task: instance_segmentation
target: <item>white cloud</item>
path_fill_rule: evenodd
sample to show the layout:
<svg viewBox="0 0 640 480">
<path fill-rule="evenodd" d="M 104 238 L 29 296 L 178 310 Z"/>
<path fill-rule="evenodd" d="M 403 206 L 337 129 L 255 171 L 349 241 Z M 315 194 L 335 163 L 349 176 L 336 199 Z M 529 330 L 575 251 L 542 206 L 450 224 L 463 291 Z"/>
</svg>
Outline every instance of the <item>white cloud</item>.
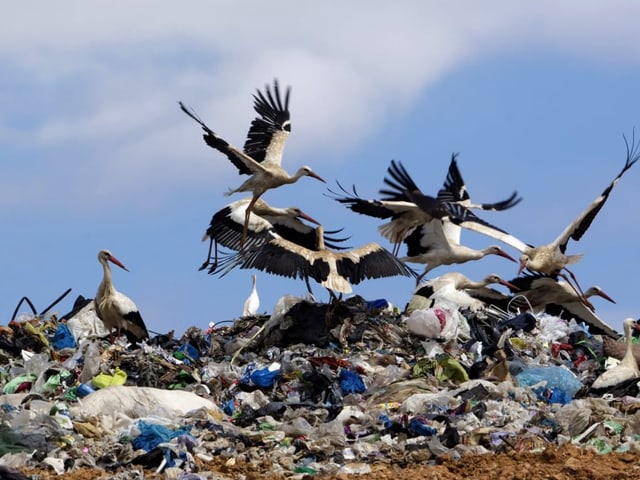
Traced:
<svg viewBox="0 0 640 480">
<path fill-rule="evenodd" d="M 250 94 L 277 75 L 283 84 L 292 84 L 293 133 L 288 150 L 297 158 L 310 151 L 336 152 L 354 147 L 390 118 L 401 113 L 429 86 L 451 71 L 482 58 L 506 52 L 536 49 L 564 51 L 599 62 L 640 62 L 640 33 L 634 24 L 640 13 L 640 4 L 632 1 L 596 2 L 458 2 L 326 2 L 315 4 L 292 1 L 275 6 L 261 2 L 192 2 L 181 4 L 148 0 L 120 5 L 108 2 L 17 3 L 5 6 L 0 25 L 0 55 L 6 68 L 21 72 L 37 92 L 38 105 L 15 104 L 30 98 L 28 90 L 20 100 L 4 100 L 9 107 L 0 113 L 0 141 L 26 145 L 42 141 L 42 148 L 63 147 L 91 153 L 83 158 L 61 157 L 55 166 L 59 175 L 70 175 L 79 168 L 100 177 L 96 191 L 110 193 L 121 190 L 123 201 L 150 187 L 130 188 L 145 172 L 154 185 L 203 180 L 210 167 L 204 160 L 208 153 L 198 141 L 200 129 L 177 109 L 179 99 L 194 107 L 211 127 L 233 143 L 242 144 L 252 115 Z M 44 113 L 27 126 L 12 124 L 13 109 L 40 108 Z M 228 186 L 233 172 L 226 164 L 223 177 L 212 181 Z M 2 166 L 2 177 L 10 176 L 11 167 Z M 126 166 L 132 174 L 126 179 L 121 173 Z M 75 194 L 85 196 L 81 185 Z"/>
</svg>

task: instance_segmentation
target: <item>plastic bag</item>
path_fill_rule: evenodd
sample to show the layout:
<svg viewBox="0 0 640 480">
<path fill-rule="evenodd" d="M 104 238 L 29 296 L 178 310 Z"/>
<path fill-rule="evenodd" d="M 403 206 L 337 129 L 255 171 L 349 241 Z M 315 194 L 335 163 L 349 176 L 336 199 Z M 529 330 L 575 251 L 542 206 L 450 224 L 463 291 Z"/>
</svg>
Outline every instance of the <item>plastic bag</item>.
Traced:
<svg viewBox="0 0 640 480">
<path fill-rule="evenodd" d="M 518 374 L 516 378 L 520 386 L 532 386 L 534 391 L 539 399 L 552 403 L 566 404 L 572 401 L 573 397 L 577 392 L 583 386 L 579 379 L 569 370 L 565 368 L 557 366 L 540 366 L 527 368 Z"/>
<path fill-rule="evenodd" d="M 340 386 L 343 394 L 356 393 L 362 393 L 366 391 L 364 383 L 358 374 L 346 369 L 342 369 L 339 376 L 340 382 Z"/>
<path fill-rule="evenodd" d="M 457 311 L 439 307 L 435 307 L 424 310 L 414 310 L 410 315 L 407 321 L 407 326 L 410 332 L 418 336 L 425 338 L 440 338 L 448 340 L 455 338 L 459 324 Z"/>
</svg>

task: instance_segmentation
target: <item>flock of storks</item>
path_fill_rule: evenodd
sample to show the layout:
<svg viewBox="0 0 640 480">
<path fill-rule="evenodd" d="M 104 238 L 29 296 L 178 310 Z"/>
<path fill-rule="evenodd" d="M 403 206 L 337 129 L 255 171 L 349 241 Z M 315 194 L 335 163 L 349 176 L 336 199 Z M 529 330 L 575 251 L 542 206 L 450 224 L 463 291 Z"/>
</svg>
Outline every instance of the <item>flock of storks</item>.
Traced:
<svg viewBox="0 0 640 480">
<path fill-rule="evenodd" d="M 461 296 L 460 304 L 490 303 L 506 308 L 515 296 L 526 299 L 525 307 L 586 322 L 594 332 L 618 338 L 618 332 L 597 316 L 588 297 L 595 295 L 614 301 L 598 287 L 583 290 L 569 266 L 580 260 L 582 255 L 566 253 L 569 240 L 579 241 L 607 200 L 617 182 L 640 159 L 639 142 L 625 138 L 627 154 L 624 166 L 602 193 L 549 244 L 534 247 L 480 218 L 474 211 L 505 210 L 517 205 L 521 200 L 516 191 L 506 199 L 493 203 L 472 203 L 458 166 L 455 153 L 452 157 L 444 184 L 434 197 L 423 193 L 400 162 L 391 161 L 378 199 L 360 198 L 355 187 L 348 189 L 339 184 L 336 190 L 329 189 L 327 195 L 357 213 L 387 221 L 378 227 L 379 232 L 392 246 L 390 251 L 375 241 L 354 249 L 343 246 L 348 237 L 341 237 L 342 229 L 326 231 L 319 222 L 296 207 L 281 208 L 270 206 L 262 197 L 269 190 L 293 183 L 306 176 L 327 183 L 308 166 L 302 166 L 291 176 L 282 166 L 283 151 L 291 129 L 289 106 L 290 87 L 282 94 L 277 81 L 253 95 L 256 117 L 252 120 L 243 149 L 227 142 L 211 129 L 191 110 L 179 101 L 180 109 L 201 126 L 205 143 L 226 156 L 247 180 L 226 195 L 247 191 L 250 196 L 228 204 L 214 214 L 202 240 L 210 241 L 207 256 L 200 269 L 223 276 L 235 268 L 260 270 L 271 274 L 304 280 L 311 294 L 310 280 L 316 281 L 330 292 L 332 301 L 352 291 L 352 286 L 368 279 L 396 276 L 416 277 L 416 293 L 435 295 L 444 288 Z M 96 296 L 96 310 L 108 329 L 124 330 L 135 339 L 147 338 L 148 334 L 133 302 L 113 288 L 108 261 L 126 269 L 110 252 L 103 250 L 98 255 L 104 270 L 104 278 Z M 480 259 L 488 255 L 497 255 L 519 264 L 518 276 L 508 282 L 493 274 L 476 283 L 458 272 L 451 272 L 429 280 L 423 280 L 427 273 L 439 266 L 458 264 Z M 461 229 L 468 229 L 489 236 L 520 251 L 518 261 L 497 245 L 475 250 L 461 243 Z M 492 283 L 501 283 L 511 290 L 508 296 L 486 286 Z M 423 264 L 425 269 L 418 275 L 407 263 Z M 252 313 L 251 306 L 246 306 L 244 314 Z M 226 247 L 230 252 L 220 252 L 218 246 Z M 407 254 L 399 256 L 404 243 Z"/>
</svg>

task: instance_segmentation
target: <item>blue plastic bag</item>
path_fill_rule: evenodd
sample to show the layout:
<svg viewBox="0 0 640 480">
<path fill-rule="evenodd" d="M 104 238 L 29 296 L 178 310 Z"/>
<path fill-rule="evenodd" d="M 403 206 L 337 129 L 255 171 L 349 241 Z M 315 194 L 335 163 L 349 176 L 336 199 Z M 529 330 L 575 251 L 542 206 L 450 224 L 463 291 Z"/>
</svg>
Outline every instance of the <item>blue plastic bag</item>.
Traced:
<svg viewBox="0 0 640 480">
<path fill-rule="evenodd" d="M 156 448 L 159 444 L 164 443 L 177 436 L 186 434 L 190 431 L 190 427 L 182 427 L 176 430 L 172 430 L 163 425 L 147 423 L 143 421 L 138 421 L 138 427 L 141 433 L 132 442 L 132 446 L 136 449 L 143 449 L 148 452 Z"/>
<path fill-rule="evenodd" d="M 187 358 L 184 359 L 184 361 L 188 366 L 191 362 L 191 360 L 195 361 L 199 361 L 199 352 L 194 346 L 189 343 L 183 343 L 177 351 L 185 355 Z"/>
<path fill-rule="evenodd" d="M 241 376 L 240 382 L 247 385 L 254 385 L 261 388 L 268 388 L 272 387 L 281 374 L 281 369 L 279 364 L 275 363 L 267 367 L 260 369 L 256 369 L 255 363 L 250 363 Z"/>
<path fill-rule="evenodd" d="M 583 385 L 577 377 L 568 369 L 557 366 L 541 366 L 535 367 L 527 368 L 518 374 L 516 378 L 520 386 L 531 386 L 543 381 L 547 381 L 544 386 L 533 389 L 539 399 L 551 403 L 556 403 L 565 404 L 571 402 L 574 396 Z"/>
<path fill-rule="evenodd" d="M 51 344 L 54 350 L 59 350 L 67 348 L 76 348 L 76 342 L 74 336 L 68 328 L 66 324 L 60 323 L 54 334 L 52 343 Z"/>
<path fill-rule="evenodd" d="M 414 434 L 421 436 L 432 436 L 437 434 L 437 429 L 427 423 L 427 420 L 421 417 L 413 417 L 409 422 L 409 431 Z"/>
<path fill-rule="evenodd" d="M 340 373 L 339 377 L 341 390 L 344 394 L 353 393 L 362 393 L 366 391 L 364 383 L 358 374 L 349 370 L 343 369 Z"/>
</svg>

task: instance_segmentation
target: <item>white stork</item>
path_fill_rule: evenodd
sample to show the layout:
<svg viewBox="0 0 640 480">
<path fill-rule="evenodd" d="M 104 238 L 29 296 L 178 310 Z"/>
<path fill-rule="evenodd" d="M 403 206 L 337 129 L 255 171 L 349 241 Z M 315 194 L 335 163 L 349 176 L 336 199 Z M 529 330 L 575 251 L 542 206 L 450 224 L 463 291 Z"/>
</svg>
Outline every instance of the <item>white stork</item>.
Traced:
<svg viewBox="0 0 640 480">
<path fill-rule="evenodd" d="M 415 301 L 415 297 L 423 297 L 431 301 L 426 303 L 420 302 L 423 308 L 428 308 L 442 302 L 449 303 L 453 303 L 461 308 L 467 308 L 474 311 L 484 308 L 485 303 L 477 297 L 487 295 L 488 285 L 495 284 L 503 285 L 511 289 L 518 289 L 514 285 L 503 279 L 498 274 L 492 274 L 488 275 L 479 281 L 472 280 L 460 272 L 448 272 L 440 276 L 426 281 L 420 284 L 414 292 L 412 301 Z"/>
<path fill-rule="evenodd" d="M 633 330 L 638 328 L 636 322 L 633 318 L 626 318 L 623 322 L 623 327 L 626 339 L 626 349 L 625 354 L 620 363 L 610 369 L 606 370 L 595 380 L 591 386 L 592 389 L 600 389 L 613 387 L 627 381 L 640 377 L 640 370 L 633 352 L 632 336 Z"/>
<path fill-rule="evenodd" d="M 424 264 L 426 265 L 423 271 L 417 278 L 417 282 L 421 281 L 428 272 L 439 266 L 445 265 L 460 264 L 481 259 L 488 255 L 496 255 L 514 262 L 517 261 L 497 245 L 491 245 L 481 249 L 474 249 L 461 244 L 460 240 L 461 230 L 447 219 L 442 221 L 425 223 L 406 238 L 404 242 L 407 246 L 407 255 L 399 259 L 404 262 Z"/>
<path fill-rule="evenodd" d="M 366 200 L 359 197 L 354 186 L 352 194 L 348 192 L 339 184 L 340 188 L 347 196 L 330 191 L 334 200 L 344 204 L 354 212 L 381 219 L 391 219 L 378 227 L 379 233 L 393 244 L 393 253 L 398 255 L 401 243 L 417 228 L 432 221 L 441 220 L 448 215 L 448 211 L 444 208 L 443 202 L 453 202 L 465 208 L 472 208 L 497 211 L 511 208 L 521 201 L 516 192 L 506 199 L 495 203 L 484 203 L 478 204 L 472 203 L 465 184 L 457 164 L 457 153 L 453 153 L 451 159 L 446 179 L 436 198 L 422 195 L 422 208 L 409 199 L 407 191 L 422 193 L 401 163 L 393 161 L 387 171 L 388 175 L 383 182 L 391 189 L 383 189 L 379 192 L 385 196 L 379 200 Z"/>
<path fill-rule="evenodd" d="M 268 190 L 277 188 L 283 185 L 295 183 L 303 176 L 309 176 L 325 183 L 327 183 L 308 166 L 300 167 L 294 175 L 290 175 L 281 167 L 284 146 L 291 130 L 290 113 L 288 108 L 290 88 L 287 88 L 284 101 L 280 95 L 277 79 L 274 83 L 273 94 L 267 84 L 264 94 L 258 90 L 254 97 L 254 109 L 259 115 L 252 122 L 242 151 L 220 137 L 192 112 L 179 102 L 180 108 L 188 115 L 200 124 L 205 133 L 203 136 L 206 143 L 227 156 L 238 169 L 239 174 L 252 175 L 237 188 L 228 190 L 227 195 L 239 192 L 252 192 L 252 198 L 246 210 L 246 214 L 241 242 L 242 247 L 247 234 L 250 213 L 256 201 Z"/>
<path fill-rule="evenodd" d="M 582 258 L 583 254 L 573 254 L 569 255 L 565 253 L 569 240 L 579 241 L 587 230 L 607 200 L 613 188 L 626 171 L 632 167 L 640 157 L 638 150 L 640 143 L 636 144 L 634 136 L 630 145 L 625 136 L 624 138 L 627 152 L 626 162 L 623 168 L 605 189 L 585 210 L 566 227 L 554 241 L 546 245 L 535 247 L 480 219 L 471 211 L 460 207 L 454 204 L 447 204 L 452 221 L 461 226 L 495 238 L 513 247 L 521 252 L 519 274 L 526 268 L 530 271 L 558 276 L 564 270 L 570 274 L 580 291 L 581 290 L 574 275 L 566 266 L 574 264 Z"/>
<path fill-rule="evenodd" d="M 422 193 L 404 167 L 398 162 L 392 161 L 384 182 L 390 189 L 384 189 L 379 192 L 386 196 L 381 200 L 364 200 L 358 197 L 354 187 L 354 196 L 339 197 L 334 193 L 334 199 L 345 204 L 355 212 L 383 219 L 392 218 L 389 222 L 378 227 L 380 233 L 394 244 L 394 254 L 398 253 L 400 241 L 407 245 L 407 255 L 400 258 L 404 262 L 426 264 L 424 271 L 417 278 L 417 284 L 430 271 L 439 266 L 464 263 L 492 254 L 516 261 L 496 244 L 479 251 L 460 244 L 461 227 L 449 221 L 446 203 L 455 201 L 461 209 L 478 208 L 489 210 L 504 210 L 517 204 L 521 200 L 515 191 L 508 199 L 491 204 L 472 204 L 453 154 L 448 173 L 443 187 L 435 198 Z"/>
<path fill-rule="evenodd" d="M 535 312 L 542 312 L 568 320 L 573 318 L 578 322 L 583 322 L 590 327 L 591 333 L 604 335 L 617 338 L 621 335 L 603 320 L 595 314 L 594 309 L 588 298 L 598 296 L 610 302 L 616 302 L 598 286 L 593 286 L 586 290 L 584 294 L 580 294 L 572 284 L 558 280 L 555 276 L 538 274 L 529 274 L 509 280 L 517 288 L 511 292 L 517 297 L 522 296 L 526 298 L 528 306 Z M 523 306 L 523 302 L 518 302 L 518 306 Z"/>
<path fill-rule="evenodd" d="M 94 300 L 96 313 L 110 333 L 115 327 L 119 337 L 123 329 L 126 333 L 128 340 L 134 343 L 149 338 L 148 331 L 137 307 L 130 298 L 115 289 L 112 282 L 112 273 L 108 261 L 127 271 L 129 270 L 108 250 L 101 250 L 98 254 L 98 259 L 103 268 L 103 278 L 99 286 Z"/>
<path fill-rule="evenodd" d="M 317 249 L 309 249 L 280 237 L 274 237 L 269 241 L 237 253 L 231 262 L 226 262 L 226 267 L 222 272 L 222 277 L 238 264 L 243 269 L 256 269 L 284 277 L 305 279 L 312 278 L 329 290 L 331 296 L 335 299 L 335 292 L 340 294 L 352 292 L 352 284 L 356 285 L 366 279 L 400 276 L 414 276 L 415 272 L 399 260 L 390 252 L 375 242 L 371 242 L 358 248 L 339 252 L 327 249 L 324 243 L 324 230 L 322 226 L 316 227 Z"/>
<path fill-rule="evenodd" d="M 278 208 L 271 206 L 261 199 L 255 202 L 249 217 L 245 247 L 249 248 L 270 240 L 276 235 L 310 249 L 315 249 L 317 245 L 315 228 L 303 222 L 303 220 L 319 225 L 318 221 L 309 216 L 297 207 Z M 218 266 L 218 244 L 236 251 L 241 250 L 241 242 L 246 210 L 252 198 L 246 198 L 228 204 L 213 215 L 209 225 L 202 239 L 204 241 L 209 239 L 209 247 L 207 259 L 198 270 L 202 270 L 209 266 L 209 273 L 214 273 Z M 341 249 L 336 243 L 347 239 L 327 236 L 326 234 L 336 234 L 339 230 L 327 231 L 324 238 L 325 242 L 330 248 Z M 211 253 L 215 243 L 215 256 L 211 265 Z"/>
<path fill-rule="evenodd" d="M 259 296 L 257 290 L 257 277 L 254 272 L 252 275 L 252 288 L 249 296 L 246 300 L 243 307 L 243 316 L 253 316 L 257 313 L 260 303 Z"/>
</svg>

